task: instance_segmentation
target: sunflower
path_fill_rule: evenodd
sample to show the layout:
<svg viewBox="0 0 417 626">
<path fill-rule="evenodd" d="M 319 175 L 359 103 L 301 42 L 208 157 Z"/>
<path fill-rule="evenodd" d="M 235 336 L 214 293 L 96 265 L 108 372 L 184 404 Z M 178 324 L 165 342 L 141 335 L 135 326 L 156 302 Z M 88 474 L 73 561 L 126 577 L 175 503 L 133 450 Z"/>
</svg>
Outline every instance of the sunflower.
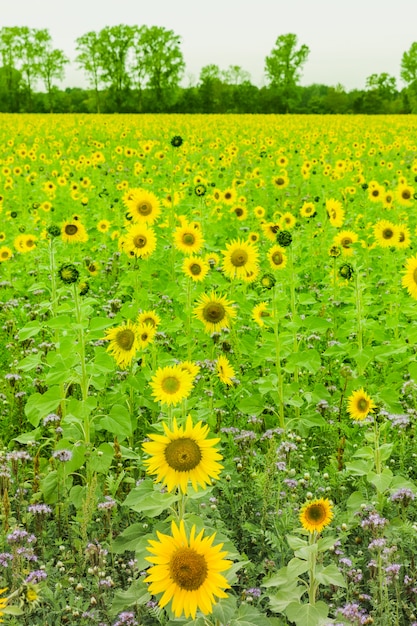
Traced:
<svg viewBox="0 0 417 626">
<path fill-rule="evenodd" d="M 377 202 L 385 199 L 384 198 L 385 191 L 384 187 L 372 180 L 369 184 L 368 191 L 368 196 L 369 200 L 373 202 Z"/>
<path fill-rule="evenodd" d="M 402 286 L 407 289 L 409 294 L 415 299 L 417 299 L 417 255 L 406 260 L 406 269 L 404 275 L 402 279 Z"/>
<path fill-rule="evenodd" d="M 173 520 L 171 526 L 172 536 L 163 534 L 157 531 L 158 541 L 150 540 L 147 549 L 152 555 L 144 558 L 155 565 L 149 568 L 145 582 L 150 583 L 148 591 L 152 594 L 164 593 L 158 603 L 161 608 L 165 607 L 170 601 L 175 617 L 185 616 L 195 618 L 198 608 L 204 615 L 211 614 L 215 598 L 227 598 L 224 590 L 230 587 L 225 577 L 220 573 L 230 568 L 233 563 L 229 560 L 224 559 L 228 552 L 221 551 L 224 543 L 213 545 L 216 533 L 208 537 L 204 537 L 204 529 L 196 537 L 196 526 L 193 526 L 188 539 L 182 519 L 178 527 Z"/>
<path fill-rule="evenodd" d="M 238 239 L 226 244 L 226 250 L 221 251 L 224 256 L 222 268 L 225 274 L 232 279 L 237 278 L 249 282 L 255 279 L 258 271 L 258 253 L 256 247 L 250 242 Z"/>
<path fill-rule="evenodd" d="M 222 195 L 222 199 L 225 204 L 233 204 L 236 198 L 237 194 L 235 189 L 233 188 L 229 188 L 224 191 Z"/>
<path fill-rule="evenodd" d="M 111 341 L 107 349 L 115 359 L 117 364 L 123 369 L 126 369 L 133 359 L 139 347 L 138 330 L 137 325 L 128 320 L 127 322 L 115 328 L 111 329 L 106 332 L 105 340 Z"/>
<path fill-rule="evenodd" d="M 384 192 L 383 201 L 383 207 L 387 209 L 391 209 L 393 208 L 394 196 L 393 192 L 389 191 Z"/>
<path fill-rule="evenodd" d="M 199 252 L 201 250 L 204 240 L 200 229 L 194 224 L 185 223 L 174 230 L 174 244 L 177 249 L 187 254 Z"/>
<path fill-rule="evenodd" d="M 299 518 L 302 525 L 305 530 L 311 533 L 315 532 L 320 533 L 326 526 L 330 524 L 333 517 L 332 504 L 328 499 L 321 498 L 305 503 L 300 512 Z"/>
<path fill-rule="evenodd" d="M 260 219 L 264 217 L 265 215 L 265 208 L 261 206 L 257 205 L 253 210 L 253 212 L 256 218 Z"/>
<path fill-rule="evenodd" d="M 231 213 L 235 214 L 236 218 L 241 221 L 245 220 L 247 218 L 248 212 L 246 207 L 242 206 L 236 206 L 230 209 L 230 213 Z"/>
<path fill-rule="evenodd" d="M 160 317 L 153 310 L 144 311 L 139 314 L 137 320 L 137 325 L 147 325 L 152 327 L 156 329 L 160 322 Z"/>
<path fill-rule="evenodd" d="M 0 599 L 0 623 L 3 623 L 3 619 L 2 621 L 1 617 L 5 616 L 4 615 L 4 611 L 3 613 L 2 609 L 6 608 L 8 600 L 7 596 Z M 7 590 L 7 588 L 2 588 L 4 589 L 0 589 L 0 594 L 3 595 Z"/>
<path fill-rule="evenodd" d="M 155 194 L 139 188 L 132 189 L 129 189 L 123 198 L 123 201 L 128 210 L 128 215 L 132 218 L 133 222 L 145 223 L 149 225 L 153 224 L 159 216 L 161 212 L 159 200 Z"/>
<path fill-rule="evenodd" d="M 398 238 L 396 243 L 396 247 L 400 249 L 404 249 L 410 246 L 411 242 L 411 236 L 410 231 L 407 225 L 403 224 L 397 224 L 398 234 Z"/>
<path fill-rule="evenodd" d="M 139 343 L 139 346 L 142 350 L 146 348 L 149 344 L 153 342 L 156 332 L 156 328 L 150 325 L 146 324 L 137 324 L 137 335 Z"/>
<path fill-rule="evenodd" d="M 277 233 L 281 230 L 281 226 L 280 223 L 272 222 L 268 222 L 266 223 L 262 223 L 261 226 L 262 230 L 264 234 L 270 241 L 275 242 Z"/>
<path fill-rule="evenodd" d="M 13 254 L 12 250 L 8 247 L 6 246 L 2 246 L 0 249 L 0 262 L 4 262 L 12 258 Z"/>
<path fill-rule="evenodd" d="M 297 221 L 294 215 L 290 212 L 285 212 L 281 217 L 280 222 L 281 228 L 284 230 L 291 230 L 295 226 Z"/>
<path fill-rule="evenodd" d="M 218 332 L 223 328 L 228 328 L 230 324 L 230 319 L 236 316 L 236 311 L 232 306 L 232 302 L 226 300 L 225 296 L 217 296 L 213 291 L 209 295 L 203 294 L 200 296 L 197 307 L 194 308 L 194 314 L 205 326 L 205 330 L 210 333 Z"/>
<path fill-rule="evenodd" d="M 79 243 L 86 242 L 88 239 L 87 231 L 81 222 L 77 219 L 78 220 L 73 219 L 72 221 L 65 221 L 61 228 L 61 237 L 64 242 L 71 243 Z"/>
<path fill-rule="evenodd" d="M 150 383 L 152 390 L 152 394 L 156 400 L 168 405 L 176 405 L 189 396 L 193 385 L 193 380 L 189 372 L 183 369 L 178 365 L 173 366 L 159 367 L 153 377 Z"/>
<path fill-rule="evenodd" d="M 345 230 L 340 232 L 335 236 L 333 240 L 335 245 L 340 246 L 343 256 L 349 256 L 353 255 L 353 251 L 351 245 L 358 241 L 358 236 L 354 231 Z"/>
<path fill-rule="evenodd" d="M 256 305 L 252 310 L 252 318 L 261 328 L 265 326 L 264 318 L 271 318 L 272 314 L 268 310 L 269 303 L 264 301 Z"/>
<path fill-rule="evenodd" d="M 97 230 L 104 233 L 108 231 L 111 225 L 111 223 L 109 220 L 103 219 L 97 223 Z"/>
<path fill-rule="evenodd" d="M 278 245 L 274 245 L 268 250 L 267 257 L 269 261 L 271 268 L 275 270 L 280 270 L 285 268 L 288 259 L 286 253 L 284 249 Z"/>
<path fill-rule="evenodd" d="M 156 237 L 154 231 L 146 226 L 146 224 L 136 224 L 131 226 L 124 238 L 123 251 L 130 256 L 143 258 L 147 258 L 156 250 Z"/>
<path fill-rule="evenodd" d="M 183 370 L 188 372 L 192 378 L 193 382 L 195 378 L 198 374 L 200 370 L 200 366 L 199 366 L 195 363 L 191 361 L 186 361 L 179 363 L 179 367 Z"/>
<path fill-rule="evenodd" d="M 374 226 L 374 235 L 377 242 L 379 246 L 384 248 L 394 246 L 397 244 L 399 237 L 398 227 L 394 224 L 387 220 L 379 220 Z"/>
<path fill-rule="evenodd" d="M 211 268 L 215 267 L 219 265 L 220 259 L 219 255 L 215 252 L 210 252 L 205 255 L 204 259 L 208 262 Z"/>
<path fill-rule="evenodd" d="M 280 174 L 273 177 L 272 180 L 273 184 L 279 189 L 283 189 L 287 187 L 289 184 L 289 179 L 286 173 L 284 172 Z"/>
<path fill-rule="evenodd" d="M 204 489 L 211 484 L 212 479 L 217 480 L 223 467 L 219 462 L 223 458 L 214 446 L 221 440 L 217 438 L 208 439 L 209 427 L 201 422 L 193 425 L 192 418 L 188 415 L 185 425 L 178 428 L 176 418 L 173 418 L 173 430 L 163 423 L 165 435 L 155 434 L 147 435 L 152 441 L 143 443 L 142 447 L 146 453 L 150 455 L 149 459 L 144 460 L 147 473 L 156 476 L 156 481 L 164 484 L 170 493 L 178 486 L 183 493 L 187 493 L 189 481 L 197 492 L 199 486 Z"/>
<path fill-rule="evenodd" d="M 194 281 L 197 282 L 203 281 L 208 272 L 210 268 L 209 264 L 201 258 L 194 256 L 190 256 L 192 257 L 188 257 L 184 260 L 182 268 L 184 273 Z"/>
<path fill-rule="evenodd" d="M 326 201 L 326 209 L 331 225 L 338 228 L 342 226 L 344 221 L 345 212 L 340 201 L 331 198 Z"/>
<path fill-rule="evenodd" d="M 404 183 L 399 185 L 396 192 L 396 197 L 399 204 L 403 206 L 411 206 L 413 200 L 414 188 L 408 185 L 404 181 Z"/>
<path fill-rule="evenodd" d="M 366 418 L 369 412 L 373 412 L 373 410 L 376 406 L 368 394 L 367 394 L 362 387 L 360 390 L 353 392 L 350 396 L 348 400 L 348 406 L 347 410 L 351 418 L 355 420 L 362 420 Z"/>
<path fill-rule="evenodd" d="M 234 383 L 233 379 L 236 378 L 235 372 L 228 360 L 226 356 L 220 355 L 216 362 L 216 371 L 220 381 L 224 383 L 229 386 L 232 386 Z"/>
<path fill-rule="evenodd" d="M 316 214 L 316 209 L 315 205 L 311 202 L 304 202 L 304 203 L 300 210 L 300 215 L 305 218 L 310 218 L 315 216 Z"/>
</svg>

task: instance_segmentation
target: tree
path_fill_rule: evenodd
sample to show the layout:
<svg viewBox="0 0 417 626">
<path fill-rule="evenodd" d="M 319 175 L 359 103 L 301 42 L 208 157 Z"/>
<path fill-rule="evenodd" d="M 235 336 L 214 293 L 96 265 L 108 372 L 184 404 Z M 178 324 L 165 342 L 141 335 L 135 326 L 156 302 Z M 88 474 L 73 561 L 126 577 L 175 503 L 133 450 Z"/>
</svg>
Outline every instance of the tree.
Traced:
<svg viewBox="0 0 417 626">
<path fill-rule="evenodd" d="M 7 93 L 6 98 L 8 110 L 16 113 L 19 109 L 19 97 L 21 74 L 17 69 L 17 65 L 19 45 L 18 41 L 19 31 L 19 27 L 4 27 L 0 29 L 0 53 L 2 61 L 2 83 Z"/>
<path fill-rule="evenodd" d="M 286 113 L 289 109 L 290 100 L 296 93 L 296 87 L 300 77 L 300 72 L 307 59 L 309 54 L 309 50 L 308 46 L 304 45 L 297 49 L 297 36 L 291 33 L 279 36 L 271 53 L 265 60 L 265 72 L 271 85 L 281 96 L 284 102 Z"/>
<path fill-rule="evenodd" d="M 54 88 L 53 81 L 54 79 L 63 80 L 64 76 L 64 68 L 67 63 L 69 63 L 69 59 L 64 54 L 62 50 L 52 48 L 51 40 L 49 40 L 43 48 L 39 57 L 39 72 L 45 86 L 46 91 L 48 95 L 49 105 L 51 113 L 53 109 L 53 94 Z"/>
<path fill-rule="evenodd" d="M 175 94 L 184 71 L 185 65 L 180 46 L 181 38 L 171 30 L 156 26 L 148 27 L 144 26 L 140 29 L 135 52 L 135 68 L 136 74 L 146 79 L 146 84 L 152 93 L 155 110 L 163 110 L 175 101 Z"/>
<path fill-rule="evenodd" d="M 412 83 L 417 81 L 417 42 L 413 42 L 408 52 L 404 52 L 402 57 L 401 66 L 401 70 L 400 74 L 402 79 L 409 85 Z"/>
<path fill-rule="evenodd" d="M 396 81 L 395 77 L 391 76 L 388 73 L 384 72 L 380 74 L 373 74 L 368 77 L 366 81 L 366 88 L 372 90 L 376 90 L 382 98 L 387 99 L 391 99 L 394 95 L 396 91 Z"/>
<path fill-rule="evenodd" d="M 77 63 L 86 73 L 89 81 L 94 90 L 96 109 L 97 113 L 100 113 L 100 99 L 99 90 L 101 81 L 101 77 L 100 73 L 101 69 L 101 63 L 100 42 L 98 34 L 94 31 L 91 31 L 76 39 L 76 49 L 79 53 L 76 58 Z"/>
<path fill-rule="evenodd" d="M 98 33 L 98 48 L 100 75 L 102 81 L 108 84 L 110 91 L 114 98 L 117 111 L 121 112 L 126 94 L 129 92 L 131 80 L 130 74 L 131 56 L 133 48 L 133 44 L 138 28 L 122 24 L 110 27 L 106 27 Z"/>
<path fill-rule="evenodd" d="M 240 66 L 236 65 L 229 65 L 228 69 L 223 72 L 222 73 L 224 81 L 225 82 L 230 85 L 241 85 L 245 83 L 250 83 L 251 78 L 249 72 L 243 70 Z"/>
</svg>

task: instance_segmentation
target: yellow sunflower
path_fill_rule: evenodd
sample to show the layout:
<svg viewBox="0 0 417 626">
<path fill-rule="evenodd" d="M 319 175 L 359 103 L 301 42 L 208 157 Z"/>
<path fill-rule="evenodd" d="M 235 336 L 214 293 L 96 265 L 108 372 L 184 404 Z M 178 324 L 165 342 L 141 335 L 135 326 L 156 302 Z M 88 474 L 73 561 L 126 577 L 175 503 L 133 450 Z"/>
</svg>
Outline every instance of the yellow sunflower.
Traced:
<svg viewBox="0 0 417 626">
<path fill-rule="evenodd" d="M 156 329 L 160 322 L 160 317 L 156 313 L 156 312 L 152 310 L 144 311 L 138 314 L 137 322 L 140 326 L 144 324 L 152 327 Z"/>
<path fill-rule="evenodd" d="M 193 382 L 195 378 L 198 374 L 200 370 L 200 366 L 199 366 L 195 363 L 191 361 L 188 360 L 183 362 L 179 363 L 179 367 L 183 370 L 188 372 L 192 378 Z"/>
<path fill-rule="evenodd" d="M 376 406 L 368 394 L 367 394 L 362 387 L 361 389 L 353 392 L 348 399 L 348 407 L 347 409 L 349 414 L 352 419 L 360 421 L 366 418 L 369 412 L 373 412 L 373 410 Z"/>
<path fill-rule="evenodd" d="M 210 252 L 205 255 L 204 260 L 208 262 L 210 267 L 215 267 L 219 265 L 220 259 L 219 255 L 215 252 Z"/>
<path fill-rule="evenodd" d="M 158 368 L 150 383 L 152 390 L 152 394 L 156 400 L 168 405 L 176 405 L 189 396 L 193 385 L 193 380 L 189 372 L 177 365 Z"/>
<path fill-rule="evenodd" d="M 282 173 L 273 177 L 272 180 L 273 184 L 279 189 L 283 189 L 286 188 L 289 184 L 289 180 L 288 175 L 284 172 L 282 172 Z"/>
<path fill-rule="evenodd" d="M 268 250 L 267 257 L 269 261 L 271 268 L 275 270 L 281 270 L 285 268 L 288 259 L 286 253 L 284 249 L 278 245 L 274 245 Z"/>
<path fill-rule="evenodd" d="M 156 250 L 156 237 L 154 231 L 146 226 L 145 224 L 134 224 L 127 232 L 124 238 L 123 251 L 130 256 L 143 258 L 147 258 Z"/>
<path fill-rule="evenodd" d="M 276 236 L 279 231 L 282 230 L 280 223 L 272 222 L 268 222 L 266 223 L 262 223 L 261 226 L 262 230 L 264 234 L 270 241 L 275 242 L 276 240 Z"/>
<path fill-rule="evenodd" d="M 316 209 L 315 205 L 311 202 L 304 202 L 304 203 L 300 210 L 300 215 L 305 218 L 310 218 L 316 215 Z"/>
<path fill-rule="evenodd" d="M 404 249 L 409 247 L 411 243 L 411 236 L 410 231 L 407 225 L 403 224 L 397 224 L 398 234 L 398 238 L 396 243 L 396 247 L 400 249 Z"/>
<path fill-rule="evenodd" d="M 203 281 L 207 274 L 210 268 L 209 263 L 199 257 L 195 256 L 185 258 L 182 268 L 185 274 L 194 281 L 197 282 Z"/>
<path fill-rule="evenodd" d="M 232 386 L 234 383 L 233 379 L 237 377 L 234 370 L 227 358 L 222 355 L 217 358 L 216 364 L 216 371 L 220 381 L 224 383 L 229 386 Z"/>
<path fill-rule="evenodd" d="M 148 591 L 152 594 L 163 594 L 158 603 L 162 609 L 171 601 L 172 610 L 177 618 L 183 614 L 187 618 L 195 619 L 198 609 L 205 615 L 211 614 L 217 598 L 227 598 L 224 589 L 231 588 L 226 579 L 221 573 L 232 567 L 232 562 L 224 558 L 228 552 L 222 551 L 223 543 L 213 546 L 216 534 L 204 537 L 204 529 L 196 537 L 196 527 L 193 525 L 188 539 L 182 519 L 178 527 L 173 520 L 171 526 L 172 536 L 163 534 L 157 531 L 158 541 L 150 540 L 147 550 L 153 555 L 145 558 L 154 565 L 149 568 L 145 582 L 150 583 Z"/>
<path fill-rule="evenodd" d="M 399 204 L 403 206 L 411 206 L 413 200 L 414 188 L 405 183 L 399 185 L 396 191 L 396 198 Z"/>
<path fill-rule="evenodd" d="M 184 426 L 178 427 L 174 417 L 172 430 L 163 422 L 165 435 L 153 434 L 147 435 L 152 441 L 143 443 L 142 447 L 146 453 L 150 455 L 149 459 L 144 460 L 147 473 L 156 476 L 156 481 L 164 484 L 170 493 L 177 487 L 186 494 L 189 481 L 197 492 L 199 486 L 204 489 L 209 485 L 213 479 L 217 480 L 223 467 L 219 462 L 223 458 L 215 446 L 221 439 L 215 438 L 207 438 L 209 431 L 208 425 L 204 425 L 201 421 L 194 425 L 189 414 Z"/>
<path fill-rule="evenodd" d="M 311 533 L 315 532 L 320 533 L 326 526 L 330 524 L 333 517 L 332 504 L 328 499 L 321 498 L 305 503 L 300 512 L 299 518 L 302 525 L 305 530 Z"/>
<path fill-rule="evenodd" d="M 174 244 L 177 249 L 186 254 L 195 253 L 200 251 L 204 242 L 203 236 L 200 229 L 194 224 L 185 223 L 174 230 Z"/>
<path fill-rule="evenodd" d="M 209 294 L 203 294 L 200 296 L 197 307 L 194 308 L 194 314 L 205 326 L 205 330 L 210 333 L 218 332 L 223 328 L 229 328 L 231 318 L 235 317 L 236 311 L 232 306 L 233 303 L 229 301 L 223 296 L 217 296 L 214 291 Z"/>
<path fill-rule="evenodd" d="M 417 255 L 416 255 L 406 260 L 406 266 L 404 275 L 402 279 L 402 286 L 407 289 L 409 294 L 415 299 L 417 299 Z"/>
<path fill-rule="evenodd" d="M 343 256 L 349 256 L 353 255 L 353 250 L 350 246 L 358 241 L 358 235 L 354 232 L 349 230 L 345 230 L 340 232 L 335 236 L 333 240 L 335 245 L 340 246 Z"/>
<path fill-rule="evenodd" d="M 294 215 L 290 212 L 286 212 L 281 216 L 280 220 L 281 228 L 284 230 L 290 230 L 295 227 L 297 221 Z"/>
<path fill-rule="evenodd" d="M 6 246 L 2 246 L 0 249 L 0 262 L 4 262 L 12 258 L 13 254 L 12 250 L 8 247 Z"/>
<path fill-rule="evenodd" d="M 141 349 L 145 349 L 149 344 L 153 342 L 156 332 L 156 328 L 148 324 L 137 324 L 137 334 L 139 345 Z"/>
<path fill-rule="evenodd" d="M 126 369 L 134 358 L 139 346 L 137 326 L 129 320 L 127 322 L 115 328 L 106 331 L 105 340 L 111 341 L 107 349 L 110 353 L 115 358 L 116 362 L 122 369 Z"/>
<path fill-rule="evenodd" d="M 269 303 L 264 301 L 256 305 L 252 310 L 252 318 L 261 328 L 266 326 L 265 325 L 264 319 L 272 317 L 272 313 L 268 312 Z"/>
<path fill-rule="evenodd" d="M 62 225 L 61 230 L 61 237 L 64 242 L 71 243 L 79 243 L 86 242 L 88 239 L 87 231 L 81 222 L 77 219 L 73 219 L 72 221 L 67 221 Z"/>
<path fill-rule="evenodd" d="M 3 623 L 3 619 L 2 621 L 1 617 L 5 616 L 4 615 L 4 611 L 3 613 L 2 609 L 6 608 L 8 600 L 7 596 L 0 599 L 0 623 Z M 3 595 L 7 590 L 7 588 L 2 588 L 4 589 L 0 589 L 0 594 Z"/>
<path fill-rule="evenodd" d="M 374 236 L 379 246 L 384 248 L 393 246 L 397 245 L 399 237 L 398 227 L 390 221 L 386 220 L 379 220 L 374 226 Z"/>
<path fill-rule="evenodd" d="M 111 225 L 111 223 L 109 220 L 103 219 L 97 223 L 97 230 L 104 233 L 108 231 Z"/>
<path fill-rule="evenodd" d="M 139 188 L 135 188 L 133 189 L 129 189 L 123 198 L 123 201 L 128 210 L 129 216 L 132 217 L 133 222 L 145 223 L 151 226 L 157 219 L 161 212 L 159 200 L 155 194 Z"/>
<path fill-rule="evenodd" d="M 258 270 L 258 252 L 253 243 L 238 239 L 226 244 L 226 250 L 222 251 L 224 257 L 222 267 L 224 273 L 231 279 L 237 278 L 249 282 L 253 281 L 256 278 Z"/>
<path fill-rule="evenodd" d="M 331 225 L 338 228 L 342 226 L 344 221 L 345 212 L 340 201 L 331 198 L 326 201 L 326 209 Z"/>
</svg>

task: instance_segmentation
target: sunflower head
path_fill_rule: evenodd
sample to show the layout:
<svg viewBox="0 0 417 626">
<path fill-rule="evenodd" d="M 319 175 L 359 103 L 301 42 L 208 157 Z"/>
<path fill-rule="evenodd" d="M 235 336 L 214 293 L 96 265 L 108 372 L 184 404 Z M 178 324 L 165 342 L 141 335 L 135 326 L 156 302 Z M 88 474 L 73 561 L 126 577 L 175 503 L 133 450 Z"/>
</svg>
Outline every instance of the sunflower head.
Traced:
<svg viewBox="0 0 417 626">
<path fill-rule="evenodd" d="M 367 394 L 362 387 L 361 389 L 352 393 L 348 400 L 348 412 L 351 418 L 355 420 L 362 420 L 367 417 L 368 413 L 373 412 L 373 410 L 376 406 L 368 394 Z"/>
<path fill-rule="evenodd" d="M 304 504 L 300 512 L 299 518 L 302 525 L 305 530 L 311 533 L 315 532 L 319 533 L 328 525 L 329 525 L 333 517 L 332 504 L 328 499 L 320 499 L 310 501 Z"/>
<path fill-rule="evenodd" d="M 79 272 L 77 268 L 72 264 L 62 264 L 58 271 L 58 275 L 62 282 L 66 284 L 71 284 L 77 282 L 79 278 Z"/>
</svg>

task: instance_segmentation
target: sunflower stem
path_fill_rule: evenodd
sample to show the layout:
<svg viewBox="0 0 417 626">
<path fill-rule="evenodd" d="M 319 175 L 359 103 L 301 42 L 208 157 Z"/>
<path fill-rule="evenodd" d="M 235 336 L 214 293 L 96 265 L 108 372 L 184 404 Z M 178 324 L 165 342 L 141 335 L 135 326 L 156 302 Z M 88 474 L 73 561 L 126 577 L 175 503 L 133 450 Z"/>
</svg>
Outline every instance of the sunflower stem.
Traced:
<svg viewBox="0 0 417 626">
<path fill-rule="evenodd" d="M 314 606 L 316 601 L 316 597 L 318 585 L 315 576 L 316 571 L 316 567 L 317 551 L 312 550 L 309 554 L 309 589 L 308 587 L 309 604 Z M 309 543 L 311 546 L 315 544 L 318 536 L 316 529 L 310 535 L 309 539 Z"/>
<path fill-rule="evenodd" d="M 280 427 L 285 430 L 284 404 L 283 397 L 283 377 L 281 365 L 281 351 L 279 331 L 279 318 L 277 308 L 277 299 L 278 297 L 276 284 L 274 287 L 273 310 L 274 328 L 275 350 L 275 361 L 277 377 L 278 412 Z"/>
<path fill-rule="evenodd" d="M 81 368 L 81 377 L 80 382 L 82 402 L 82 409 L 83 429 L 85 442 L 87 446 L 90 444 L 90 428 L 89 413 L 86 405 L 88 397 L 88 378 L 86 369 L 85 354 L 85 341 L 81 310 L 77 284 L 74 282 L 74 298 L 76 319 L 78 330 L 79 351 Z"/>
<path fill-rule="evenodd" d="M 359 271 L 355 271 L 355 295 L 357 315 L 357 338 L 358 348 L 361 356 L 363 349 L 363 340 L 362 317 L 362 298 L 360 280 Z M 363 373 L 363 369 L 362 365 L 358 362 L 358 371 L 361 376 Z"/>
<path fill-rule="evenodd" d="M 293 352 L 296 353 L 298 352 L 298 346 L 297 331 L 295 326 L 297 313 L 296 297 L 295 288 L 295 279 L 294 264 L 293 249 L 291 245 L 289 248 L 290 274 L 290 295 L 291 313 L 292 321 L 294 325 L 293 336 Z M 299 378 L 299 370 L 297 365 L 294 365 L 293 379 L 296 384 L 298 384 Z M 296 418 L 300 418 L 300 411 L 299 407 L 295 407 Z"/>
</svg>

